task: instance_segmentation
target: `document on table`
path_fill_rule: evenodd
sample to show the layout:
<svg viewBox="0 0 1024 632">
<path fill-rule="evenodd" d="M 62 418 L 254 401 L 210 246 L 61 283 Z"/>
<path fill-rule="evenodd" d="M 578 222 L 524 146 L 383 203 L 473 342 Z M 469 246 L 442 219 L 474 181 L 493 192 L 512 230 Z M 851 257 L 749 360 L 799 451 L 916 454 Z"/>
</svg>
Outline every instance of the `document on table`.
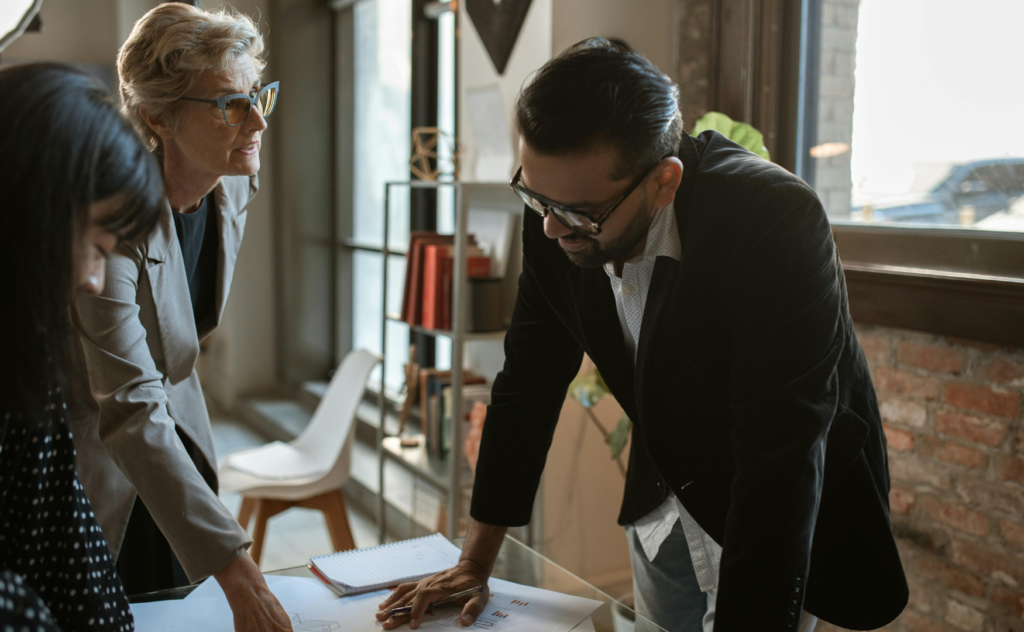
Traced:
<svg viewBox="0 0 1024 632">
<path fill-rule="evenodd" d="M 563 632 L 588 630 L 585 620 L 600 606 L 601 602 L 525 586 L 497 579 L 490 579 L 489 586 L 492 594 L 486 608 L 472 628 L 484 628 L 497 632 Z M 379 604 L 390 592 L 386 590 L 338 598 L 317 579 L 279 576 L 267 576 L 268 584 L 290 617 L 295 632 L 369 632 L 382 629 L 375 617 Z M 224 595 L 212 580 L 208 580 L 185 599 L 131 605 L 137 632 L 167 632 L 189 629 L 211 632 L 234 632 L 233 617 Z M 443 606 L 429 611 L 419 629 L 438 631 L 465 628 L 459 621 L 461 606 Z"/>
</svg>

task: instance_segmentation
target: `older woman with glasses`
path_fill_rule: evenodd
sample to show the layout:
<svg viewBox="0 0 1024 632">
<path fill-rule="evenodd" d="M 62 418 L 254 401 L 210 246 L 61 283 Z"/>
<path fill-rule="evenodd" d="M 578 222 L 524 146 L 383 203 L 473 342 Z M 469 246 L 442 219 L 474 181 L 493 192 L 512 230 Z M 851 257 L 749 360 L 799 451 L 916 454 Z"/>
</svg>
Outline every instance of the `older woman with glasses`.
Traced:
<svg viewBox="0 0 1024 632">
<path fill-rule="evenodd" d="M 196 369 L 200 342 L 217 327 L 225 306 L 246 220 L 245 207 L 256 193 L 261 138 L 278 97 L 278 83 L 261 83 L 263 40 L 252 20 L 235 12 L 202 10 L 182 3 L 166 3 L 148 12 L 136 25 L 117 57 L 124 110 L 160 162 L 167 195 L 155 229 L 144 239 L 120 246 L 109 258 L 106 289 L 99 296 L 79 298 L 74 316 L 80 342 L 77 350 L 89 381 L 76 388 L 71 424 L 78 452 L 78 470 L 128 595 L 183 585 L 212 576 L 220 583 L 234 612 L 236 631 L 291 630 L 289 620 L 247 552 L 252 540 L 218 498 L 216 466 L 210 423 Z"/>
</svg>

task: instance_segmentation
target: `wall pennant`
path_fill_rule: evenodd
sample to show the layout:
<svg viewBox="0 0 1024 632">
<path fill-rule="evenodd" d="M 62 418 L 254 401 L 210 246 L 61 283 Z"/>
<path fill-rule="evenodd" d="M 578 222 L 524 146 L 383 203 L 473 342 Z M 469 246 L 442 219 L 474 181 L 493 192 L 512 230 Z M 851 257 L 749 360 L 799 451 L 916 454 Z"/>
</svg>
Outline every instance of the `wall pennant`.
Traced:
<svg viewBox="0 0 1024 632">
<path fill-rule="evenodd" d="M 531 4 L 531 0 L 465 0 L 466 9 L 499 75 L 503 74 Z"/>
</svg>

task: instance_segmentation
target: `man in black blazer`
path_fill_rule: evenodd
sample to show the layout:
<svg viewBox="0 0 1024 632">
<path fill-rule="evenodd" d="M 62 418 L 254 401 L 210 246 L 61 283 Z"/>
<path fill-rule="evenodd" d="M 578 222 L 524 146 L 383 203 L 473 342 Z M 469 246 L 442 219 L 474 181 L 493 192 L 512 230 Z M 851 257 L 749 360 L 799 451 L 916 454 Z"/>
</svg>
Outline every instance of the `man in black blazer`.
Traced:
<svg viewBox="0 0 1024 632">
<path fill-rule="evenodd" d="M 658 624 L 670 630 L 732 632 L 808 630 L 818 618 L 852 630 L 877 629 L 894 619 L 906 605 L 909 591 L 889 524 L 887 448 L 871 379 L 848 312 L 844 277 L 826 216 L 814 191 L 793 175 L 711 131 L 694 138 L 683 133 L 676 86 L 643 57 L 602 40 L 586 40 L 543 66 L 517 102 L 522 167 L 511 185 L 527 205 L 523 234 L 523 267 L 512 324 L 505 342 L 506 362 L 494 385 L 479 455 L 471 512 L 473 519 L 458 567 L 399 589 L 382 606 L 412 605 L 414 628 L 430 602 L 487 581 L 507 526 L 526 525 L 566 391 L 587 352 L 635 426 L 619 524 L 630 525 L 635 576 L 661 572 L 637 598 Z M 700 603 L 681 591 L 710 594 L 709 602 L 669 616 L 673 603 Z M 471 623 L 487 601 L 485 595 L 466 602 L 463 623 Z M 383 626 L 391 630 L 409 619 L 391 618 Z"/>
</svg>

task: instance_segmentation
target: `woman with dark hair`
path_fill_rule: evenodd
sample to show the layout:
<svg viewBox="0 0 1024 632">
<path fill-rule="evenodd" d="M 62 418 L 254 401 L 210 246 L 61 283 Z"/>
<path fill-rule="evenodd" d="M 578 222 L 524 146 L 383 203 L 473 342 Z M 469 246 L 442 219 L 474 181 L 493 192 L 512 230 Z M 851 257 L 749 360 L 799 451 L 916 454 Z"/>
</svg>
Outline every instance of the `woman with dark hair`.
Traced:
<svg viewBox="0 0 1024 632">
<path fill-rule="evenodd" d="M 8 274 L 8 290 L 0 306 L 0 623 L 15 629 L 130 630 L 134 627 L 128 603 L 109 551 L 75 471 L 75 455 L 62 388 L 69 330 L 68 302 L 78 294 L 98 294 L 104 287 L 106 259 L 120 242 L 148 233 L 155 223 L 164 189 L 158 166 L 105 89 L 81 72 L 59 64 L 31 64 L 0 70 L 0 214 L 0 234 L 4 239 L 0 265 Z"/>
</svg>

